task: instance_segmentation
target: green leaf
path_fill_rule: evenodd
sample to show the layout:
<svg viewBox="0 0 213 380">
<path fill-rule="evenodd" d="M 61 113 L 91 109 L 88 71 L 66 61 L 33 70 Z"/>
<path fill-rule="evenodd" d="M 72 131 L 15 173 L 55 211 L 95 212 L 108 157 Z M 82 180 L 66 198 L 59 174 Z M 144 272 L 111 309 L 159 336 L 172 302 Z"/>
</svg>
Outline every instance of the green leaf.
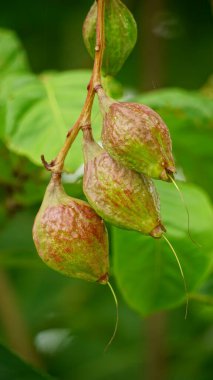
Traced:
<svg viewBox="0 0 213 380">
<path fill-rule="evenodd" d="M 28 64 L 27 58 L 21 43 L 15 33 L 12 31 L 4 29 L 0 29 L 0 81 L 3 76 L 16 72 L 27 71 L 29 67 Z"/>
<path fill-rule="evenodd" d="M 182 278 L 177 263 L 171 250 L 163 239 L 155 240 L 135 232 L 128 232 L 113 228 L 114 260 L 114 273 L 120 290 L 128 304 L 134 309 L 144 315 L 150 314 L 160 310 L 167 309 L 175 307 L 184 301 L 185 297 L 185 292 Z M 211 232 L 213 223 L 211 204 L 203 191 L 191 185 L 183 184 L 179 184 L 188 207 L 190 215 L 190 232 L 193 237 L 203 247 L 199 248 L 190 241 L 187 231 L 187 216 L 184 207 L 181 203 L 178 193 L 172 184 L 164 183 L 160 181 L 156 183 L 160 194 L 162 209 L 162 219 L 167 229 L 166 235 L 174 247 L 176 251 L 182 266 L 188 290 L 191 291 L 197 287 L 207 274 L 212 262 L 212 249 L 213 237 Z"/>
<path fill-rule="evenodd" d="M 29 67 L 26 55 L 21 43 L 16 34 L 12 31 L 0 28 L 0 136 L 2 139 L 4 129 L 6 114 L 6 109 L 5 109 L 8 90 L 8 77 L 13 77 L 25 72 L 29 71 Z"/>
<path fill-rule="evenodd" d="M 201 186 L 208 191 L 212 196 L 212 188 L 211 184 L 213 180 L 212 162 L 213 156 L 212 144 L 213 132 L 213 99 L 208 98 L 197 92 L 191 92 L 180 89 L 164 89 L 151 92 L 137 97 L 138 102 L 148 105 L 160 114 L 168 126 L 172 137 L 174 155 L 178 165 L 182 167 L 188 181 L 193 182 Z"/>
<path fill-rule="evenodd" d="M 17 356 L 1 344 L 0 345 L 0 374 L 1 380 L 13 380 L 11 379 L 18 380 L 46 380 L 54 379 L 44 374 L 39 373 L 39 372 L 23 361 Z"/>
<path fill-rule="evenodd" d="M 13 166 L 12 168 L 10 157 L 10 153 L 6 148 L 2 142 L 0 140 L 0 184 L 13 184 L 14 182 L 13 175 L 12 170 L 13 172 Z"/>
<path fill-rule="evenodd" d="M 9 219 L 0 232 L 0 266 L 14 266 L 19 267 L 31 265 L 35 266 L 40 265 L 40 259 L 39 259 L 34 246 L 32 238 L 32 228 L 35 216 L 35 212 L 30 211 L 26 212 L 21 211 L 14 216 Z"/>
<path fill-rule="evenodd" d="M 26 156 L 35 163 L 41 165 L 40 157 L 43 153 L 47 161 L 54 159 L 64 143 L 68 130 L 76 121 L 80 113 L 86 97 L 86 88 L 91 75 L 90 71 L 81 71 L 77 71 L 58 73 L 44 73 L 38 77 L 30 74 L 18 77 L 8 84 L 6 115 L 5 140 L 9 148 L 18 153 Z M 66 161 L 66 169 L 72 171 L 76 170 L 83 161 L 81 145 L 81 136 L 78 136 L 72 147 L 71 151 Z M 100 133 L 97 116 L 99 112 L 95 106 L 94 109 L 94 116 L 95 138 L 99 137 Z"/>
<path fill-rule="evenodd" d="M 199 127 L 212 128 L 213 124 L 212 120 L 213 112 L 212 106 L 213 102 L 212 99 L 207 98 L 198 92 L 191 92 L 183 89 L 173 88 L 157 90 L 138 96 L 136 100 L 148 105 L 153 108 L 156 109 L 164 115 L 171 124 L 172 120 L 175 124 L 175 128 L 177 126 L 184 128 L 186 122 L 194 125 L 198 128 Z"/>
<path fill-rule="evenodd" d="M 204 84 L 201 89 L 201 91 L 204 95 L 213 100 L 213 75 L 210 75 L 210 76 Z"/>
</svg>

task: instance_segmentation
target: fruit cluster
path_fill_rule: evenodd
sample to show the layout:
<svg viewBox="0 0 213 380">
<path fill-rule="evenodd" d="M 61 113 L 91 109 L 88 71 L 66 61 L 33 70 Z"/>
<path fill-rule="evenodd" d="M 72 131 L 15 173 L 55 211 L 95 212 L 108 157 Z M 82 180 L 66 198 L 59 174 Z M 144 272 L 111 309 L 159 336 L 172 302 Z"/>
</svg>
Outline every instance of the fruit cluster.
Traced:
<svg viewBox="0 0 213 380">
<path fill-rule="evenodd" d="M 160 215 L 159 200 L 152 178 L 170 181 L 175 170 L 171 141 L 168 129 L 158 114 L 146 106 L 135 103 L 119 102 L 108 97 L 101 84 L 100 73 L 100 67 L 104 75 L 115 75 L 121 67 L 135 44 L 137 33 L 136 25 L 133 17 L 130 12 L 120 0 L 98 0 L 92 7 L 84 23 L 83 34 L 86 46 L 90 53 L 95 59 L 93 73 L 88 90 L 87 102 L 79 121 L 67 135 L 66 149 L 62 149 L 64 160 L 66 151 L 71 145 L 71 138 L 77 134 L 77 128 L 83 130 L 83 147 L 85 166 L 83 182 L 83 189 L 89 204 L 80 200 L 69 197 L 65 192 L 61 183 L 61 172 L 57 165 L 60 160 L 56 158 L 52 163 L 46 165 L 52 172 L 52 177 L 45 194 L 43 202 L 34 223 L 33 232 L 33 238 L 40 257 L 46 264 L 63 274 L 91 281 L 96 281 L 103 284 L 108 283 L 109 264 L 108 253 L 108 238 L 104 220 L 118 227 L 136 231 L 159 239 L 165 231 Z M 103 148 L 96 143 L 93 138 L 91 124 L 91 109 L 95 93 L 98 97 L 103 120 L 102 138 Z"/>
</svg>

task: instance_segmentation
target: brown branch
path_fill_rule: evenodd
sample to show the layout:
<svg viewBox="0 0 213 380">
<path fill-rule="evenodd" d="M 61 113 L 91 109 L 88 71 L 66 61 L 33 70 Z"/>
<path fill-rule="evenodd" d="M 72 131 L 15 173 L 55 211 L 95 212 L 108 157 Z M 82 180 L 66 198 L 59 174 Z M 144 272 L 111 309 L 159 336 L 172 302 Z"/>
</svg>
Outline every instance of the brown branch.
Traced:
<svg viewBox="0 0 213 380">
<path fill-rule="evenodd" d="M 72 128 L 68 131 L 66 139 L 64 144 L 62 148 L 55 159 L 49 165 L 45 160 L 43 155 L 42 157 L 42 161 L 46 169 L 52 172 L 57 173 L 61 173 L 63 169 L 65 159 L 71 146 L 78 134 L 82 126 L 86 124 L 90 124 L 91 118 L 91 112 L 93 104 L 95 93 L 95 87 L 101 83 L 101 70 L 102 62 L 104 47 L 104 16 L 105 0 L 97 0 L 97 18 L 96 37 L 95 56 L 93 70 L 89 84 L 87 87 L 88 90 L 86 99 L 83 107 L 79 117 Z"/>
</svg>

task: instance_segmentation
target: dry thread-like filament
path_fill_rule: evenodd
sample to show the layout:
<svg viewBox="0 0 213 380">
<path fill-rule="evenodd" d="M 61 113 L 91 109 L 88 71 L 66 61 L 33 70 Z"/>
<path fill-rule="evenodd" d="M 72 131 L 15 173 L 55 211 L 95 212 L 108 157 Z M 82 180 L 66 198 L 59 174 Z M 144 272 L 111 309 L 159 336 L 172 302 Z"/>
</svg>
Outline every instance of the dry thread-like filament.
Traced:
<svg viewBox="0 0 213 380">
<path fill-rule="evenodd" d="M 168 174 L 168 176 L 174 185 L 176 189 L 177 190 L 183 204 L 187 214 L 187 230 L 190 240 L 199 248 L 202 246 L 194 240 L 191 235 L 190 230 L 190 217 L 188 207 L 186 203 L 182 193 L 179 187 L 176 182 L 172 176 Z"/>
<path fill-rule="evenodd" d="M 172 251 L 172 252 L 174 255 L 179 267 L 181 275 L 182 276 L 185 290 L 186 298 L 186 306 L 185 315 L 185 319 L 187 318 L 188 310 L 189 298 L 188 291 L 186 283 L 184 274 L 182 268 L 182 267 L 176 252 L 175 251 L 172 245 L 168 239 L 165 235 L 162 235 L 162 236 L 169 246 Z"/>
<path fill-rule="evenodd" d="M 116 319 L 115 326 L 112 336 L 106 346 L 104 350 L 104 352 L 106 352 L 114 339 L 117 331 L 118 325 L 119 316 L 118 313 L 118 303 L 116 295 L 111 284 L 109 283 L 111 282 L 107 282 L 107 284 L 109 287 L 111 291 L 113 298 L 115 302 L 116 310 Z"/>
</svg>

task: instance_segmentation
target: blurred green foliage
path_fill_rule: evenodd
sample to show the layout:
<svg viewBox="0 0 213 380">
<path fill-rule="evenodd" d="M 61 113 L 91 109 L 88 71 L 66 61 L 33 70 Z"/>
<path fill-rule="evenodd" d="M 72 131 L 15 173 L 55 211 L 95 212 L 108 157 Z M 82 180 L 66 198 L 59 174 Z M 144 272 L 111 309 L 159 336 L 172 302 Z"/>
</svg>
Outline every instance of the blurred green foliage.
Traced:
<svg viewBox="0 0 213 380">
<path fill-rule="evenodd" d="M 124 231 L 109 226 L 112 280 L 119 300 L 119 329 L 115 340 L 107 353 L 103 356 L 103 349 L 112 332 L 115 319 L 115 311 L 109 288 L 65 278 L 45 267 L 37 255 L 31 237 L 32 225 L 50 175 L 41 167 L 40 156 L 43 152 L 47 160 L 54 158 L 63 142 L 67 130 L 77 118 L 84 100 L 86 86 L 88 82 L 90 61 L 84 48 L 81 36 L 81 25 L 91 2 L 51 1 L 29 3 L 14 1 L 13 12 L 6 2 L 1 5 L 0 26 L 15 29 L 21 37 L 28 52 L 30 64 L 20 41 L 15 33 L 4 29 L 0 29 L 0 192 L 1 196 L 0 215 L 0 336 L 3 344 L 16 350 L 18 354 L 55 378 L 63 380 L 73 379 L 110 380 L 128 379 L 167 380 L 210 380 L 212 376 L 212 319 L 213 315 L 212 246 L 212 160 L 213 110 L 212 83 L 208 83 L 208 92 L 198 89 L 212 72 L 209 54 L 212 27 L 211 23 L 210 2 L 171 2 L 166 9 L 159 1 L 150 24 L 145 17 L 151 13 L 147 2 L 127 1 L 135 13 L 139 27 L 139 41 L 136 49 L 118 77 L 124 85 L 124 97 L 149 105 L 163 117 L 171 132 L 179 178 L 191 183 L 179 183 L 190 213 L 190 232 L 201 248 L 196 247 L 189 238 L 187 231 L 187 215 L 173 184 L 156 182 L 161 200 L 162 214 L 170 239 L 177 251 L 182 264 L 191 298 L 188 319 L 184 320 L 185 295 L 183 283 L 175 260 L 164 241 L 156 241 L 134 232 Z M 0 345 L 0 378 L 4 380 L 35 379 L 45 378 Z M 64 175 L 65 188 L 70 195 L 83 198 L 81 178 L 82 174 L 81 140 L 79 135 L 66 161 L 66 170 L 78 172 Z M 158 49 L 161 72 L 149 74 L 155 52 L 151 51 L 148 42 L 161 45 L 162 50 Z M 24 350 L 26 335 L 20 338 L 18 332 L 23 322 L 26 326 L 27 336 L 31 338 L 28 348 L 35 350 L 32 358 Z M 105 84 L 112 96 L 119 97 L 122 93 L 121 85 L 108 79 Z M 99 140 L 101 117 L 96 104 L 93 114 L 95 136 Z M 174 87 L 139 93 L 144 89 L 153 88 L 153 82 Z M 55 70 L 83 68 L 59 73 Z M 9 317 L 15 322 L 11 326 L 8 322 Z M 138 90 L 126 90 L 127 85 Z M 154 34 L 150 38 L 149 26 Z"/>
</svg>

